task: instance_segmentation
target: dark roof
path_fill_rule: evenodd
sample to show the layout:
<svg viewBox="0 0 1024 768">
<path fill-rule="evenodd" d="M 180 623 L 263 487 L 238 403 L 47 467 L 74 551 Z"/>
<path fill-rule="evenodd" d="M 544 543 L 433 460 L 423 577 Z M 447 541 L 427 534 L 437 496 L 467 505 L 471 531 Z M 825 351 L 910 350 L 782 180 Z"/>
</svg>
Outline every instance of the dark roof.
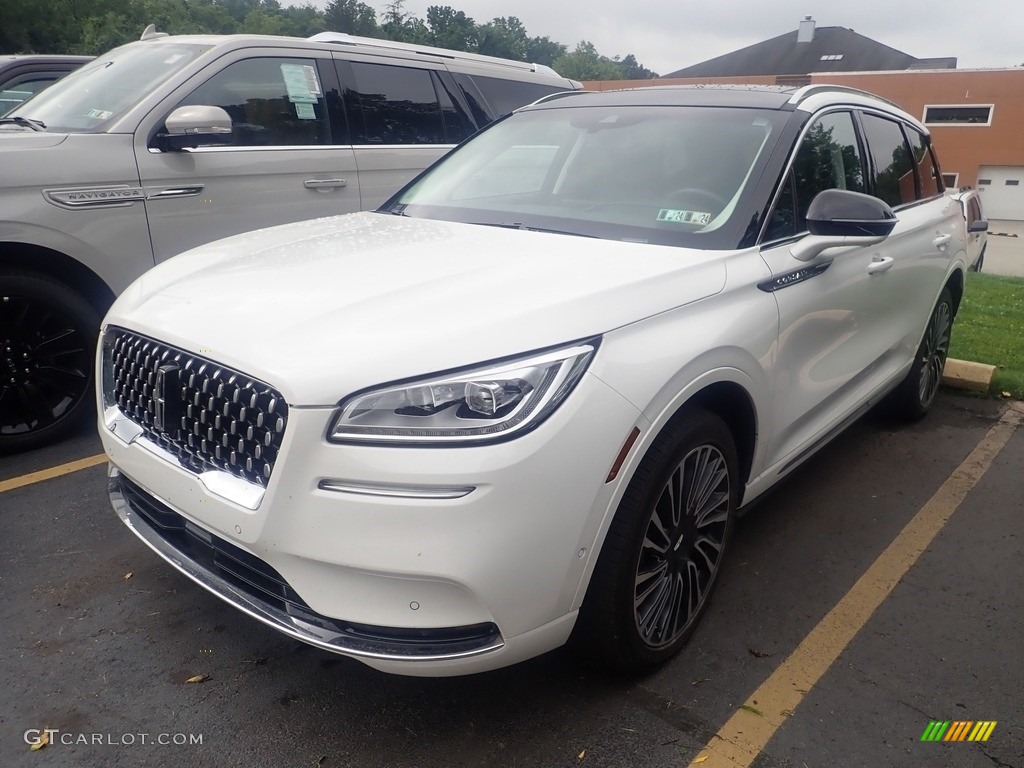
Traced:
<svg viewBox="0 0 1024 768">
<path fill-rule="evenodd" d="M 955 68 L 957 58 L 919 59 L 843 27 L 819 27 L 813 30 L 813 38 L 808 42 L 797 42 L 797 30 L 679 70 L 663 76 L 667 78 L 686 77 L 711 77 L 773 75 L 805 75 L 813 72 L 902 70 L 924 68 Z"/>
</svg>

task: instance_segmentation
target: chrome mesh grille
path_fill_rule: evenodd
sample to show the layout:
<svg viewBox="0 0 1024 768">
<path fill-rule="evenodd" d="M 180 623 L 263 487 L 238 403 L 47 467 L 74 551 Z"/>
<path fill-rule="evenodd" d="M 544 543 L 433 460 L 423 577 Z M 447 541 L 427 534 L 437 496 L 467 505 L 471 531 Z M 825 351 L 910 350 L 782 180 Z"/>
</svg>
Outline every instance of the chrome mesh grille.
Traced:
<svg viewBox="0 0 1024 768">
<path fill-rule="evenodd" d="M 146 437 L 175 455 L 183 466 L 197 473 L 219 469 L 262 486 L 270 479 L 287 424 L 288 408 L 281 394 L 266 384 L 213 361 L 123 329 L 111 328 L 106 341 L 111 350 L 113 399 L 124 414 L 141 427 Z"/>
</svg>

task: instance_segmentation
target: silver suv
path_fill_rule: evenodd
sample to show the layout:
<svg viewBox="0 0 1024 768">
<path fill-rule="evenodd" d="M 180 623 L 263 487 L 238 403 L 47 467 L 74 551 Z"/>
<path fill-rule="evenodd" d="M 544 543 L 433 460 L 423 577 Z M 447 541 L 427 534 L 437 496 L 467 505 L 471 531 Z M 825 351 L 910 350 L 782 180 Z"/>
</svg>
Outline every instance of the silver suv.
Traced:
<svg viewBox="0 0 1024 768">
<path fill-rule="evenodd" d="M 92 403 L 90 367 L 99 321 L 116 294 L 147 269 L 193 246 L 255 228 L 374 208 L 411 177 L 488 122 L 544 95 L 581 87 L 543 66 L 326 32 L 310 39 L 263 36 L 167 36 L 147 30 L 142 39 L 97 58 L 0 119 L 0 432 L 0 452 L 23 449 L 55 438 L 87 416 Z"/>
</svg>

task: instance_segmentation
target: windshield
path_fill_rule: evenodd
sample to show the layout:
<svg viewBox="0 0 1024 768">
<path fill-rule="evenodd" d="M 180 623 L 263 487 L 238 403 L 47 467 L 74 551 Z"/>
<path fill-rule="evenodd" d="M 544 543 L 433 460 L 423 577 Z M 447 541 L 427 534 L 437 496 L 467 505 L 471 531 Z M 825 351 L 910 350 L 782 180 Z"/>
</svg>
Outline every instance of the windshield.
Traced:
<svg viewBox="0 0 1024 768">
<path fill-rule="evenodd" d="M 539 229 L 602 238 L 706 248 L 736 248 L 745 193 L 752 189 L 788 115 L 769 110 L 683 106 L 553 107 L 520 112 L 488 129 L 444 159 L 382 210 L 398 214 L 528 229 Z"/>
<path fill-rule="evenodd" d="M 147 42 L 133 43 L 113 50 L 65 76 L 11 112 L 9 116 L 18 116 L 37 121 L 51 131 L 86 132 L 102 130 L 104 125 L 135 105 L 158 85 L 182 69 L 209 47 L 196 44 Z"/>
</svg>

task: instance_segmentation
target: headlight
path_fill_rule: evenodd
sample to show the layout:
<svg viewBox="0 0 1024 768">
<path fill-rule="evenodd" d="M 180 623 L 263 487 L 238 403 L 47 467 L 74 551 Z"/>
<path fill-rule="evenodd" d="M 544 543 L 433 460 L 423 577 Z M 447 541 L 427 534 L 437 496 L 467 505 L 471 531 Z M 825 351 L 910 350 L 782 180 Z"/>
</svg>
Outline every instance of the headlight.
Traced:
<svg viewBox="0 0 1024 768">
<path fill-rule="evenodd" d="M 356 395 L 343 402 L 330 431 L 330 440 L 349 442 L 398 442 L 416 445 L 474 443 L 499 440 L 517 435 L 535 427 L 554 411 L 579 381 L 596 349 L 598 341 L 592 340 L 576 345 L 379 389 Z"/>
</svg>

